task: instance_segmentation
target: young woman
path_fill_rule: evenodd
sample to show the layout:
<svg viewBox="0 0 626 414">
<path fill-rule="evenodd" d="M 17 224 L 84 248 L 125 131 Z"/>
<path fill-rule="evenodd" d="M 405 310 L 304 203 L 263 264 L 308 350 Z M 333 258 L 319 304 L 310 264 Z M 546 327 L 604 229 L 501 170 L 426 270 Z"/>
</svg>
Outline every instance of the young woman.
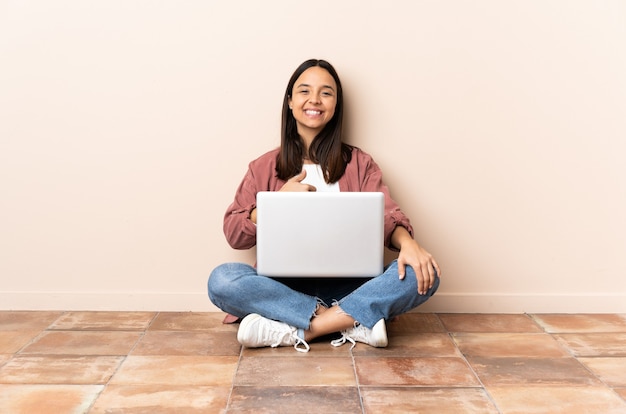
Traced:
<svg viewBox="0 0 626 414">
<path fill-rule="evenodd" d="M 281 146 L 253 160 L 224 217 L 224 231 L 229 244 L 236 249 L 248 249 L 256 244 L 256 194 L 260 191 L 377 191 L 385 194 L 384 234 L 386 247 L 399 252 L 398 258 L 385 268 L 384 273 L 378 277 L 361 279 L 295 278 L 271 278 L 258 275 L 254 267 L 241 263 L 229 263 L 218 266 L 211 274 L 207 285 L 210 300 L 223 311 L 242 319 L 238 331 L 238 341 L 245 347 L 294 346 L 297 351 L 309 351 L 308 341 L 325 335 L 341 332 L 341 338 L 330 343 L 337 346 L 349 341 L 354 345 L 356 341 L 383 348 L 388 344 L 385 321 L 419 306 L 434 294 L 439 284 L 440 269 L 433 257 L 414 240 L 412 227 L 409 220 L 390 196 L 378 166 L 366 152 L 342 142 L 343 95 L 340 80 L 334 68 L 327 61 L 312 59 L 304 62 L 296 69 L 288 83 L 283 101 Z"/>
</svg>

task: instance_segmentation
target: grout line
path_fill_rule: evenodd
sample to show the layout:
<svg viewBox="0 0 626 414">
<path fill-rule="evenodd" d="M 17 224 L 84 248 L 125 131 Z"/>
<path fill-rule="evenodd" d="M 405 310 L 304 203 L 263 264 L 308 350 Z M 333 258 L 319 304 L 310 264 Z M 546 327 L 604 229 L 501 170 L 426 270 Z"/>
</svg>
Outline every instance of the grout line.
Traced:
<svg viewBox="0 0 626 414">
<path fill-rule="evenodd" d="M 548 334 L 552 334 L 546 330 L 546 327 L 539 322 L 536 317 L 535 314 L 524 313 L 524 315 L 528 317 L 542 332 Z"/>
<path fill-rule="evenodd" d="M 448 336 L 452 342 L 455 348 L 472 373 L 474 375 L 480 386 L 479 388 L 483 391 L 487 398 L 499 414 L 502 414 L 502 412 L 496 403 L 491 394 L 476 371 L 474 369 L 467 359 L 465 354 L 460 349 L 457 342 L 454 337 L 454 332 L 450 332 L 443 322 L 439 316 L 439 314 L 434 314 L 440 322 Z"/>
<path fill-rule="evenodd" d="M 45 327 L 34 337 L 27 343 L 18 350 L 14 352 L 9 360 L 11 360 L 17 355 L 22 353 L 25 349 L 39 340 L 43 336 L 48 332 L 54 331 L 51 328 L 59 319 L 68 313 L 67 311 L 62 311 L 60 315 L 53 321 Z"/>
<path fill-rule="evenodd" d="M 237 375 L 239 371 L 241 361 L 243 358 L 244 347 L 240 345 L 240 350 L 238 360 L 233 375 L 230 386 L 230 390 L 228 396 L 224 413 L 228 413 L 230 409 L 232 400 L 232 396 L 234 392 L 235 382 Z"/>
<path fill-rule="evenodd" d="M 141 330 L 139 335 L 135 343 L 131 348 L 125 355 L 121 355 L 121 359 L 118 365 L 109 378 L 104 384 L 96 384 L 102 386 L 101 390 L 96 395 L 89 406 L 86 412 L 89 413 L 98 400 L 102 394 L 108 387 L 111 381 L 119 371 L 124 363 L 127 359 L 129 355 L 133 352 L 141 341 L 145 336 L 147 331 L 156 319 L 161 312 L 155 312 L 152 318 L 148 324 Z M 137 330 L 132 331 L 137 333 Z"/>
<path fill-rule="evenodd" d="M 162 312 L 155 312 L 154 316 L 153 317 L 149 322 L 145 329 L 143 330 L 146 332 L 150 329 L 158 317 Z"/>
<path fill-rule="evenodd" d="M 353 349 L 349 349 L 349 353 L 352 363 L 353 370 L 354 374 L 357 393 L 362 414 L 365 414 L 365 410 L 364 403 L 361 386 L 359 379 L 358 373 L 357 372 L 355 356 L 353 352 Z"/>
</svg>

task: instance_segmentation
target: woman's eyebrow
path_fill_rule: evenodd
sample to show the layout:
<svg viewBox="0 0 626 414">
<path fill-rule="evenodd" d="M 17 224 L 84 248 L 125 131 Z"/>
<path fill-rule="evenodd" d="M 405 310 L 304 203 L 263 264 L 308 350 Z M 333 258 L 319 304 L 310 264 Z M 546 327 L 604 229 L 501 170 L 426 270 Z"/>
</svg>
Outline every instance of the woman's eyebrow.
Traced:
<svg viewBox="0 0 626 414">
<path fill-rule="evenodd" d="M 311 85 L 303 83 L 298 85 L 297 84 L 296 88 L 309 87 L 311 87 Z M 334 88 L 330 85 L 323 85 L 322 88 L 326 88 L 330 89 L 334 91 Z"/>
</svg>

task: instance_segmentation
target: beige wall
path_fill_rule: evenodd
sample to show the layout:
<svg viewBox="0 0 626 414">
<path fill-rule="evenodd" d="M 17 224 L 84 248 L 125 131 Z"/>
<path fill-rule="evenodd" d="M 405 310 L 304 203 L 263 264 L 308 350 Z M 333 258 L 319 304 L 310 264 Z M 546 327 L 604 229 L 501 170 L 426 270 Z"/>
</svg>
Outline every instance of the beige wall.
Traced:
<svg viewBox="0 0 626 414">
<path fill-rule="evenodd" d="M 460 312 L 626 312 L 626 138 L 626 4 L 622 1 L 322 1 L 315 4 L 285 0 L 221 2 L 213 1 L 21 1 L 0 0 L 0 309 L 216 310 L 206 297 L 206 280 L 211 268 L 224 261 L 253 261 L 253 252 L 231 251 L 221 232 L 221 217 L 251 159 L 277 145 L 282 90 L 299 62 L 314 56 L 329 59 L 342 75 L 346 94 L 349 141 L 371 153 L 382 167 L 392 192 L 415 223 L 419 240 L 436 256 L 445 272 L 441 290 L 423 310 Z"/>
</svg>

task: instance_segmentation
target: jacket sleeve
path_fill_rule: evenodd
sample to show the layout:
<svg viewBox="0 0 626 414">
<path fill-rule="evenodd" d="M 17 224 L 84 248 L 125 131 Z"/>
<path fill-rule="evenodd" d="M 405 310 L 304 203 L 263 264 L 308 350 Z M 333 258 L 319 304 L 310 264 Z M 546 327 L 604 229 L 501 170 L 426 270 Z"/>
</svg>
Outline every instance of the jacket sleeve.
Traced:
<svg viewBox="0 0 626 414">
<path fill-rule="evenodd" d="M 249 168 L 237 190 L 234 200 L 227 209 L 224 216 L 223 229 L 227 241 L 232 248 L 237 249 L 248 249 L 253 247 L 256 243 L 256 225 L 251 221 L 250 216 L 251 211 L 256 207 L 256 198 L 257 190 L 253 170 Z"/>
<path fill-rule="evenodd" d="M 386 247 L 394 251 L 399 250 L 391 244 L 391 237 L 393 232 L 397 226 L 401 226 L 407 229 L 411 236 L 414 237 L 414 231 L 409 219 L 400 208 L 398 204 L 392 199 L 388 188 L 384 183 L 382 177 L 382 171 L 371 157 L 368 157 L 364 170 L 363 181 L 362 180 L 361 191 L 368 192 L 383 192 L 385 201 L 384 222 L 384 242 Z"/>
</svg>

